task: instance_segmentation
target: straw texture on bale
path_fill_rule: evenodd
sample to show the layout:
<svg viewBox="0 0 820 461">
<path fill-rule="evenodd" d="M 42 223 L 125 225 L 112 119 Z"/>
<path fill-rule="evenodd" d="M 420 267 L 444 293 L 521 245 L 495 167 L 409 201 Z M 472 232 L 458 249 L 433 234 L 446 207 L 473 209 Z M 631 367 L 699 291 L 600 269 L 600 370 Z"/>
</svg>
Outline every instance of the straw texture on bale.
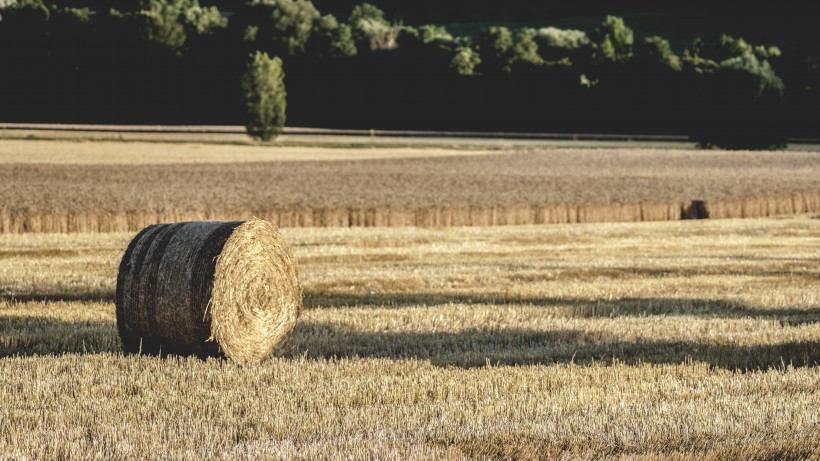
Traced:
<svg viewBox="0 0 820 461">
<path fill-rule="evenodd" d="M 117 278 L 116 311 L 118 330 L 126 353 L 196 355 L 200 357 L 226 356 L 239 362 L 256 362 L 269 357 L 275 345 L 285 337 L 295 324 L 301 309 L 302 293 L 291 251 L 274 225 L 264 220 L 254 219 L 249 221 L 219 222 L 209 221 L 151 225 L 144 229 L 132 240 L 123 257 Z"/>
</svg>

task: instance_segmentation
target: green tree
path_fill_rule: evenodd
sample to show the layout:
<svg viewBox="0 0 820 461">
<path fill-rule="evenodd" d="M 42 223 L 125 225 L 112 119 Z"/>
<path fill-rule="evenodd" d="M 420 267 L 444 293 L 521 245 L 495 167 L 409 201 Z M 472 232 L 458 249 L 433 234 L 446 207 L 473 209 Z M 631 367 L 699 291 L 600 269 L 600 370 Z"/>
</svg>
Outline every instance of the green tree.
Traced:
<svg viewBox="0 0 820 461">
<path fill-rule="evenodd" d="M 0 10 L 10 7 L 16 4 L 16 0 L 0 0 Z"/>
<path fill-rule="evenodd" d="M 540 28 L 536 33 L 535 40 L 539 47 L 539 55 L 549 64 L 555 64 L 570 65 L 584 63 L 588 62 L 591 54 L 591 42 L 585 32 L 578 30 L 569 29 L 565 30 L 552 27 Z"/>
<path fill-rule="evenodd" d="M 594 49 L 593 56 L 594 60 L 600 63 L 624 63 L 631 59 L 633 53 L 634 35 L 633 30 L 626 26 L 622 18 L 614 16 L 608 16 L 596 29 L 592 39 Z"/>
<path fill-rule="evenodd" d="M 430 25 L 423 25 L 418 28 L 419 39 L 424 43 L 428 43 L 437 41 L 446 42 L 450 42 L 454 41 L 454 37 L 448 32 L 444 26 Z"/>
<path fill-rule="evenodd" d="M 535 29 L 529 28 L 523 28 L 518 31 L 515 36 L 516 40 L 513 49 L 513 63 L 518 62 L 522 62 L 535 65 L 543 64 L 543 60 L 538 52 L 539 47 L 535 39 L 537 33 Z"/>
<path fill-rule="evenodd" d="M 512 32 L 507 27 L 491 27 L 480 34 L 478 45 L 482 58 L 482 68 L 485 72 L 492 73 L 502 72 L 505 73 L 510 73 L 514 55 L 513 50 L 515 44 Z"/>
<path fill-rule="evenodd" d="M 762 149 L 784 147 L 786 143 L 785 128 L 782 115 L 785 87 L 783 80 L 776 74 L 768 60 L 781 56 L 779 48 L 771 46 L 754 46 L 742 39 L 724 35 L 718 42 L 706 43 L 697 39 L 683 57 L 684 71 L 690 80 L 690 87 L 699 90 L 689 98 L 703 105 L 711 105 L 708 113 L 701 114 L 691 137 L 702 147 L 718 146 L 723 148 Z"/>
<path fill-rule="evenodd" d="M 271 140 L 280 134 L 284 126 L 286 117 L 286 94 L 284 82 L 284 73 L 281 59 L 277 57 L 272 58 L 265 53 L 257 51 L 248 66 L 242 80 L 242 86 L 246 108 L 246 132 L 253 138 L 265 141 Z"/>
<path fill-rule="evenodd" d="M 641 64 L 649 66 L 655 66 L 660 65 L 676 71 L 682 70 L 682 61 L 672 50 L 669 42 L 658 36 L 652 36 L 645 38 L 635 46 L 635 57 Z"/>
<path fill-rule="evenodd" d="M 590 40 L 585 32 L 579 30 L 567 29 L 560 29 L 553 27 L 539 28 L 536 34 L 536 40 L 541 47 L 548 47 L 561 48 L 569 50 L 573 50 L 590 44 Z"/>
<path fill-rule="evenodd" d="M 359 27 L 360 22 L 365 21 L 381 22 L 386 25 L 389 24 L 385 17 L 385 12 L 373 5 L 368 3 L 361 3 L 354 7 L 349 17 L 348 22 L 350 24 L 355 28 Z"/>
<path fill-rule="evenodd" d="M 314 22 L 314 30 L 307 45 L 306 50 L 307 54 L 318 57 L 335 56 L 353 56 L 357 54 L 357 51 L 350 26 L 346 24 L 340 24 L 334 16 L 330 15 L 326 15 Z"/>
<path fill-rule="evenodd" d="M 223 18 L 216 7 L 202 7 L 197 0 L 149 0 L 144 2 L 139 13 L 142 20 L 144 34 L 147 39 L 152 42 L 178 52 L 185 44 L 189 35 L 205 35 L 211 33 L 216 29 L 227 26 L 227 20 Z"/>
<path fill-rule="evenodd" d="M 401 24 L 392 24 L 385 19 L 383 11 L 374 5 L 367 3 L 362 3 L 354 7 L 348 21 L 353 29 L 355 39 L 362 44 L 366 44 L 372 50 L 378 50 L 393 49 L 398 47 L 398 37 L 402 30 Z"/>
<path fill-rule="evenodd" d="M 683 63 L 687 70 L 696 74 L 713 75 L 716 81 L 724 82 L 728 91 L 717 92 L 722 102 L 731 104 L 740 103 L 746 104 L 750 103 L 781 104 L 785 89 L 784 82 L 776 74 L 768 60 L 781 56 L 780 48 L 773 46 L 754 46 L 742 39 L 724 35 L 717 43 L 705 44 L 698 38 L 684 54 Z"/>
<path fill-rule="evenodd" d="M 22 0 L 18 1 L 0 0 L 0 2 L 4 2 L 0 6 L 0 10 L 7 9 L 10 16 L 14 16 L 17 22 L 28 25 L 39 24 L 45 23 L 49 21 L 51 15 L 51 11 L 42 0 Z"/>
<path fill-rule="evenodd" d="M 238 21 L 248 21 L 243 29 L 245 41 L 252 42 L 255 48 L 267 51 L 273 54 L 283 54 L 292 56 L 304 53 L 313 33 L 317 30 L 317 22 L 322 21 L 322 16 L 309 0 L 253 0 L 248 6 L 248 10 Z"/>
<path fill-rule="evenodd" d="M 450 68 L 455 70 L 461 75 L 472 75 L 475 73 L 475 69 L 481 62 L 479 54 L 471 48 L 466 46 L 461 46 L 456 49 L 455 54 L 450 63 Z"/>
<path fill-rule="evenodd" d="M 514 33 L 505 27 L 490 27 L 479 36 L 478 46 L 483 62 L 482 68 L 485 72 L 494 73 L 511 73 L 516 63 L 524 63 L 532 65 L 540 65 L 545 62 L 538 52 L 539 47 L 536 40 L 537 33 L 535 29 L 527 28 L 520 29 Z"/>
</svg>

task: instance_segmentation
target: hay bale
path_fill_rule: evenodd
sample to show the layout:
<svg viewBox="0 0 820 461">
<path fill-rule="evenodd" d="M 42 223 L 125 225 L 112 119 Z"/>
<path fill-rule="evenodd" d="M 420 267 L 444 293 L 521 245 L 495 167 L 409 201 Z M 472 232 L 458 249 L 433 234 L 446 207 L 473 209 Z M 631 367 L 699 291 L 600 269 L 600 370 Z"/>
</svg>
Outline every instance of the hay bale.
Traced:
<svg viewBox="0 0 820 461">
<path fill-rule="evenodd" d="M 255 219 L 245 222 L 191 222 L 153 225 L 144 229 L 132 240 L 122 259 L 117 280 L 116 311 L 118 329 L 126 353 L 169 354 L 206 356 L 226 356 L 239 362 L 255 362 L 270 356 L 274 346 L 284 338 L 294 325 L 301 309 L 302 291 L 290 249 L 274 225 L 264 220 Z"/>
</svg>

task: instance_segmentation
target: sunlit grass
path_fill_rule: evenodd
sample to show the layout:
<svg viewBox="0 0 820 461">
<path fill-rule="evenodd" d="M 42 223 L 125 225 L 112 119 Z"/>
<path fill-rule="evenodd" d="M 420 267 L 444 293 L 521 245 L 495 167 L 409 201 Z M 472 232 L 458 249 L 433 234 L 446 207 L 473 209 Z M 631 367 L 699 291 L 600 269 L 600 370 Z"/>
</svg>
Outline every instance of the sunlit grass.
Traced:
<svg viewBox="0 0 820 461">
<path fill-rule="evenodd" d="M 307 310 L 274 359 L 256 367 L 242 367 L 227 361 L 121 356 L 112 301 L 117 265 L 131 234 L 0 235 L 0 419 L 0 451 L 5 457 L 50 459 L 137 458 L 465 459 L 488 458 L 547 459 L 816 459 L 820 454 L 820 371 L 820 219 L 802 218 L 730 221 L 439 229 L 286 229 L 285 235 L 298 257 Z"/>
</svg>

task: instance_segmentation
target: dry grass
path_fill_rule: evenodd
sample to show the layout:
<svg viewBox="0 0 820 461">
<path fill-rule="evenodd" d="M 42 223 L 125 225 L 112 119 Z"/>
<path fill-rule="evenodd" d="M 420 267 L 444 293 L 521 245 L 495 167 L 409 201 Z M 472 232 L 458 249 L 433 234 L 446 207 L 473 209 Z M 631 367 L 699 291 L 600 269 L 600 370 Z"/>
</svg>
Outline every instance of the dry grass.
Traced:
<svg viewBox="0 0 820 461">
<path fill-rule="evenodd" d="M 91 211 L 177 209 L 181 210 L 355 207 L 513 206 L 539 204 L 599 204 L 680 201 L 765 196 L 820 190 L 820 154 L 797 152 L 743 152 L 607 150 L 562 150 L 468 156 L 439 155 L 432 158 L 406 158 L 343 160 L 346 155 L 356 156 L 362 150 L 336 149 L 336 160 L 287 162 L 274 161 L 191 164 L 77 164 L 69 154 L 62 164 L 0 162 L 0 202 L 11 208 L 28 208 L 36 210 Z M 164 155 L 161 147 L 152 144 L 154 155 Z M 112 152 L 130 144 L 110 144 Z M 91 144 L 82 151 L 105 144 Z M 152 158 L 147 153 L 135 158 Z"/>
<path fill-rule="evenodd" d="M 706 200 L 712 218 L 753 217 L 820 211 L 820 154 L 808 152 L 735 152 L 621 149 L 540 150 L 479 155 L 452 150 L 403 149 L 394 154 L 384 149 L 318 149 L 325 160 L 279 161 L 301 155 L 299 149 L 178 144 L 82 143 L 28 144 L 21 141 L 0 141 L 0 150 L 9 149 L 0 162 L 0 232 L 134 231 L 156 222 L 210 219 L 241 220 L 260 215 L 283 226 L 440 226 L 667 220 L 679 219 L 692 200 Z M 232 149 L 252 149 L 254 153 L 238 154 L 233 161 Z M 368 154 L 390 158 L 361 159 Z M 39 154 L 41 145 L 50 146 Z"/>
<path fill-rule="evenodd" d="M 112 303 L 116 266 L 130 234 L 0 236 L 0 371 L 0 452 L 12 457 L 67 458 L 167 458 L 440 459 L 512 458 L 523 459 L 820 459 L 820 371 L 820 221 L 805 217 L 793 219 L 450 229 L 306 229 L 285 231 L 299 262 L 308 308 L 275 359 L 259 367 L 242 367 L 226 362 L 120 356 Z"/>
<path fill-rule="evenodd" d="M 401 148 L 376 146 L 362 149 L 344 149 L 318 146 L 271 146 L 251 144 L 214 144 L 203 142 L 182 142 L 176 143 L 156 142 L 119 142 L 4 139 L 0 138 L 0 164 L 100 165 L 148 165 L 279 162 L 415 158 L 450 156 L 470 156 L 488 154 L 495 151 L 484 149 L 461 150 L 438 147 Z"/>
</svg>

